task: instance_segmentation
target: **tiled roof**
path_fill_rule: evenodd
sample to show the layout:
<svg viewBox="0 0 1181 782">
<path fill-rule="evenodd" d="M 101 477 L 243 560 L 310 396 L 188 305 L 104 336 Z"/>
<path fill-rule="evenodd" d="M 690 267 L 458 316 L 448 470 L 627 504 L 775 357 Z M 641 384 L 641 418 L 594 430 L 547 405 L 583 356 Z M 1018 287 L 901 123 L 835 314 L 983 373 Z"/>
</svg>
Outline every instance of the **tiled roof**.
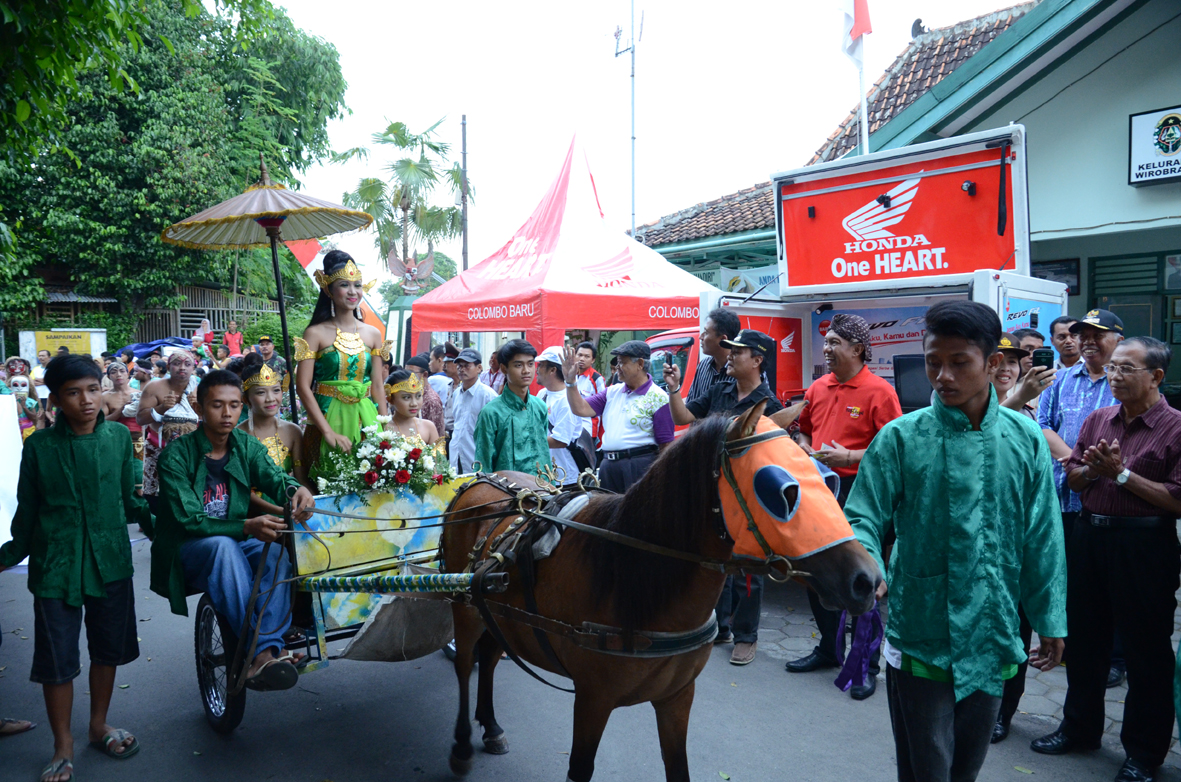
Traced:
<svg viewBox="0 0 1181 782">
<path fill-rule="evenodd" d="M 923 32 L 916 36 L 875 83 L 868 96 L 871 132 L 895 117 L 1040 2 L 1033 0 L 950 26 Z M 637 239 L 650 246 L 705 239 L 774 226 L 774 202 L 771 183 L 766 182 L 678 212 L 637 228 Z M 859 144 L 859 105 L 841 123 L 809 161 L 808 165 L 835 160 Z"/>
<path fill-rule="evenodd" d="M 78 294 L 69 288 L 51 287 L 45 287 L 46 295 L 45 301 L 49 303 L 117 303 L 118 299 Z"/>
</svg>

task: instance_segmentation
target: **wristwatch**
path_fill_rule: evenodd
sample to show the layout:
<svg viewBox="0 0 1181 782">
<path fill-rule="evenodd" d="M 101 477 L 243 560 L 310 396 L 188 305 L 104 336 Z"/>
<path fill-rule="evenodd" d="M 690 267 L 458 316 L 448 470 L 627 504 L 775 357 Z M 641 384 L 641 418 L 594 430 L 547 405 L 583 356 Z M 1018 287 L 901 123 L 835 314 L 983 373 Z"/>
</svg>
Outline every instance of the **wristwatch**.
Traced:
<svg viewBox="0 0 1181 782">
<path fill-rule="evenodd" d="M 1130 469 L 1126 468 L 1116 476 L 1115 480 L 1118 485 L 1125 485 L 1128 481 L 1131 474 Z"/>
</svg>

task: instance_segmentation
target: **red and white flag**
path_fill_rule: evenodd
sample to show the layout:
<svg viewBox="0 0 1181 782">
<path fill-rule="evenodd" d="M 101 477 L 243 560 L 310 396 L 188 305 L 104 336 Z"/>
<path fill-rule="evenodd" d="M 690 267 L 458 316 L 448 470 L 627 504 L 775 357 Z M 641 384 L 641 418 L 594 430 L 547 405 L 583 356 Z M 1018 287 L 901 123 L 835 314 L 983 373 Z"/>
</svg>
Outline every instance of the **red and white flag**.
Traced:
<svg viewBox="0 0 1181 782">
<path fill-rule="evenodd" d="M 868 0 L 841 0 L 844 17 L 844 31 L 842 45 L 844 53 L 860 68 L 863 63 L 863 35 L 872 31 L 868 8 Z"/>
</svg>

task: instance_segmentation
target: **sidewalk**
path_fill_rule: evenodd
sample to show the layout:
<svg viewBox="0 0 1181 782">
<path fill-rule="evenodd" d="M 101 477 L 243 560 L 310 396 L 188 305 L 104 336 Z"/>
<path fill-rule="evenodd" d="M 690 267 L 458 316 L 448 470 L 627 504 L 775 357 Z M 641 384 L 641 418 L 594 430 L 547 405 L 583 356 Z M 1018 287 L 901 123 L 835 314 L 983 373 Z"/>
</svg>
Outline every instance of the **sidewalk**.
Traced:
<svg viewBox="0 0 1181 782">
<path fill-rule="evenodd" d="M 761 625 L 759 631 L 759 652 L 785 662 L 808 654 L 816 646 L 816 627 L 804 588 L 794 583 L 779 585 L 768 581 L 764 591 Z M 1065 667 L 1043 672 L 1028 666 L 1026 689 L 1013 724 L 1025 722 L 1025 730 L 1014 729 L 1009 741 L 1021 740 L 1024 735 L 1038 736 L 1056 729 L 1061 720 L 1067 685 Z M 1104 744 L 1115 749 L 1120 749 L 1119 736 L 1122 725 L 1123 704 L 1127 691 L 1126 685 L 1107 690 L 1107 723 L 1105 729 Z M 1175 722 L 1173 744 L 1165 764 L 1181 770 L 1181 744 L 1178 740 L 1178 728 Z M 1173 642 L 1175 649 L 1181 636 L 1181 590 L 1178 594 L 1179 607 L 1175 616 Z M 886 697 L 883 685 L 874 697 Z M 879 676 L 880 683 L 884 685 L 884 673 Z M 842 695 L 832 687 L 834 697 Z"/>
</svg>

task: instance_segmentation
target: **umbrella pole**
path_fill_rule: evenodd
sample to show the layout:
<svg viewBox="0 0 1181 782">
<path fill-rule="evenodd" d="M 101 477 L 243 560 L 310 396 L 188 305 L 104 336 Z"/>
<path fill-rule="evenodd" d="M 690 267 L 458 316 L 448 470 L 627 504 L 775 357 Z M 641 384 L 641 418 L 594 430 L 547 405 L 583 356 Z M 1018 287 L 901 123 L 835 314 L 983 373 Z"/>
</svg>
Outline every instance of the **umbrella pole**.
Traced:
<svg viewBox="0 0 1181 782">
<path fill-rule="evenodd" d="M 280 230 L 280 225 L 264 225 L 270 240 L 273 270 L 275 276 L 283 344 L 283 354 L 287 365 L 292 421 L 298 423 L 298 413 L 296 387 L 293 377 L 294 373 L 294 366 L 291 353 L 291 341 L 289 335 L 285 299 L 277 248 Z"/>
</svg>

